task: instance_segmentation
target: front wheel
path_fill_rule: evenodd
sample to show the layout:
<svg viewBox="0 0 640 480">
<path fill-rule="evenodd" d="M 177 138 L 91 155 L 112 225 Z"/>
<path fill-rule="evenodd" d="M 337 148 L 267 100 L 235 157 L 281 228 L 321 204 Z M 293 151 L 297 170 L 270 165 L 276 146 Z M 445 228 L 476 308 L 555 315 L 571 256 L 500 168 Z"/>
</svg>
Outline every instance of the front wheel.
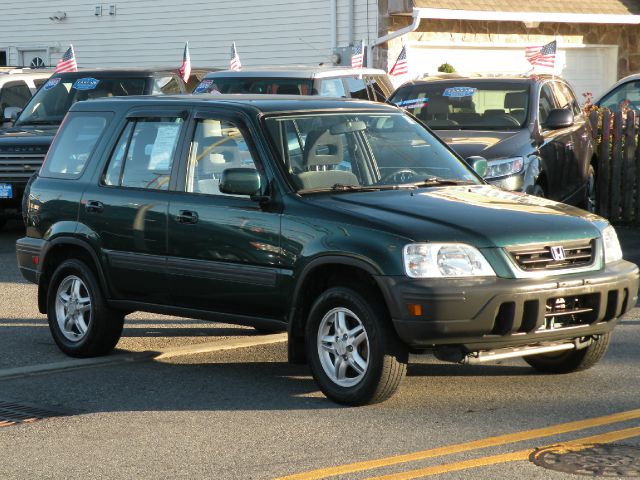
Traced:
<svg viewBox="0 0 640 480">
<path fill-rule="evenodd" d="M 49 325 L 53 338 L 60 349 L 68 355 L 76 357 L 90 357 L 104 355 L 112 350 L 120 338 L 123 326 L 124 313 L 112 309 L 107 305 L 95 276 L 85 263 L 76 259 L 70 259 L 60 264 L 55 271 L 49 284 L 47 310 Z"/>
<path fill-rule="evenodd" d="M 382 402 L 391 396 L 398 388 L 406 372 L 407 350 L 396 337 L 388 318 L 383 314 L 384 308 L 367 300 L 363 295 L 351 289 L 343 287 L 335 287 L 324 292 L 315 302 L 311 310 L 306 330 L 307 353 L 313 376 L 326 396 L 339 403 L 350 405 L 361 405 Z"/>
<path fill-rule="evenodd" d="M 597 197 L 596 176 L 594 167 L 590 164 L 588 172 L 586 188 L 584 204 L 584 209 L 592 213 L 596 213 L 597 207 Z"/>
<path fill-rule="evenodd" d="M 585 370 L 591 367 L 597 363 L 604 357 L 610 342 L 610 332 L 593 338 L 591 342 L 587 347 L 577 350 L 570 350 L 557 353 L 553 353 L 525 356 L 524 359 L 528 364 L 538 371 L 546 373 L 568 373 Z"/>
</svg>

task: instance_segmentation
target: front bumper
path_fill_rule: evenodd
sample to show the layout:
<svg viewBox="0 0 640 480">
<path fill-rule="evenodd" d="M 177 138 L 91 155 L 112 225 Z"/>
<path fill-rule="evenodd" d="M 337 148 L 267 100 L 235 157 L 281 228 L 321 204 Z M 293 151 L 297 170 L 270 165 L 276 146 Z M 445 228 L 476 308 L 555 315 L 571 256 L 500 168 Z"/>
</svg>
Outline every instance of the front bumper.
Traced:
<svg viewBox="0 0 640 480">
<path fill-rule="evenodd" d="M 394 326 L 401 340 L 413 348 L 427 348 L 439 345 L 462 345 L 471 350 L 527 345 L 600 334 L 611 331 L 617 322 L 617 318 L 635 306 L 638 298 L 639 272 L 635 264 L 623 260 L 608 265 L 599 271 L 531 279 L 483 278 L 455 279 L 415 279 L 397 276 L 380 276 L 376 278 L 389 307 Z M 416 316 L 410 314 L 410 304 L 422 305 L 422 315 Z"/>
</svg>

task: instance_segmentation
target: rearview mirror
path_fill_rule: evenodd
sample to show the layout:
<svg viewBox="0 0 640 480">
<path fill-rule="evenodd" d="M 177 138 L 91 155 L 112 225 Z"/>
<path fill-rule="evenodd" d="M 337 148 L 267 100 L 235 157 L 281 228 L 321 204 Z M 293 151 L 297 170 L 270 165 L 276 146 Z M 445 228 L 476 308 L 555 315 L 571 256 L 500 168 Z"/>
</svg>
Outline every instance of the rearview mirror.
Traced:
<svg viewBox="0 0 640 480">
<path fill-rule="evenodd" d="M 366 130 L 366 123 L 363 121 L 348 121 L 336 124 L 330 127 L 330 132 L 332 135 L 336 135 L 340 134 Z"/>
<path fill-rule="evenodd" d="M 572 126 L 574 122 L 574 117 L 573 113 L 570 109 L 566 108 L 564 109 L 553 109 L 550 111 L 546 121 L 544 125 L 547 129 L 553 130 L 565 128 Z"/>
<path fill-rule="evenodd" d="M 466 163 L 481 177 L 483 177 L 486 175 L 488 167 L 487 161 L 484 157 L 478 156 L 471 156 L 465 159 Z"/>
<path fill-rule="evenodd" d="M 12 122 L 16 120 L 19 114 L 22 110 L 22 108 L 18 107 L 6 107 L 3 113 L 4 117 L 3 121 L 10 121 Z"/>
<path fill-rule="evenodd" d="M 255 195 L 259 193 L 261 186 L 261 181 L 260 176 L 256 169 L 250 168 L 229 168 L 222 172 L 219 184 L 219 189 L 221 193 L 236 195 Z"/>
</svg>

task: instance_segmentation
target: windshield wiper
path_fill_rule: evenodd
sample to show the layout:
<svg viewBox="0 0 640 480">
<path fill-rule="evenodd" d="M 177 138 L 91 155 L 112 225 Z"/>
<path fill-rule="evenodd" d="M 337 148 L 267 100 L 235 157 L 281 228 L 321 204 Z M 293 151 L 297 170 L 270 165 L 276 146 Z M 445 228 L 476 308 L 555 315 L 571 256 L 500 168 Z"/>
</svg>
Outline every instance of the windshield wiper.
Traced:
<svg viewBox="0 0 640 480">
<path fill-rule="evenodd" d="M 422 181 L 410 184 L 415 187 L 428 186 L 435 186 L 458 185 L 465 185 L 476 184 L 476 182 L 469 180 L 445 179 L 437 177 L 428 177 Z"/>
</svg>

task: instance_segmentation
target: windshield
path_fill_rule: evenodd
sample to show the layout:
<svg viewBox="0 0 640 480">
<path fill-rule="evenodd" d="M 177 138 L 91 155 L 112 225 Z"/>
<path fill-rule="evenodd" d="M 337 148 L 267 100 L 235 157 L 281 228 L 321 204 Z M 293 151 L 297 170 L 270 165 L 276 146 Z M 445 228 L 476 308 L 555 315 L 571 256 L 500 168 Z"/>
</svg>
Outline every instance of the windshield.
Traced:
<svg viewBox="0 0 640 480">
<path fill-rule="evenodd" d="M 477 130 L 505 130 L 522 128 L 526 124 L 529 99 L 529 87 L 526 83 L 458 81 L 454 82 L 437 82 L 412 85 L 399 89 L 390 101 L 414 114 L 433 129 L 442 130 L 472 129 Z"/>
<path fill-rule="evenodd" d="M 417 122 L 402 113 L 357 113 L 353 112 L 322 114 L 313 111 L 302 114 L 266 118 L 267 128 L 287 172 L 298 191 L 379 189 L 388 188 L 413 188 L 443 184 L 481 183 L 466 165 Z"/>
<path fill-rule="evenodd" d="M 48 80 L 37 92 L 26 106 L 15 125 L 59 124 L 74 102 L 103 97 L 145 94 L 146 78 L 107 78 L 103 79 L 91 77 L 79 78 L 67 78 L 53 77 Z"/>
<path fill-rule="evenodd" d="M 228 77 L 224 78 L 206 78 L 194 89 L 193 93 L 220 93 L 224 94 L 231 93 L 279 94 L 296 95 L 307 95 L 318 94 L 313 89 L 313 83 L 311 79 L 300 78 L 264 77 Z"/>
</svg>

